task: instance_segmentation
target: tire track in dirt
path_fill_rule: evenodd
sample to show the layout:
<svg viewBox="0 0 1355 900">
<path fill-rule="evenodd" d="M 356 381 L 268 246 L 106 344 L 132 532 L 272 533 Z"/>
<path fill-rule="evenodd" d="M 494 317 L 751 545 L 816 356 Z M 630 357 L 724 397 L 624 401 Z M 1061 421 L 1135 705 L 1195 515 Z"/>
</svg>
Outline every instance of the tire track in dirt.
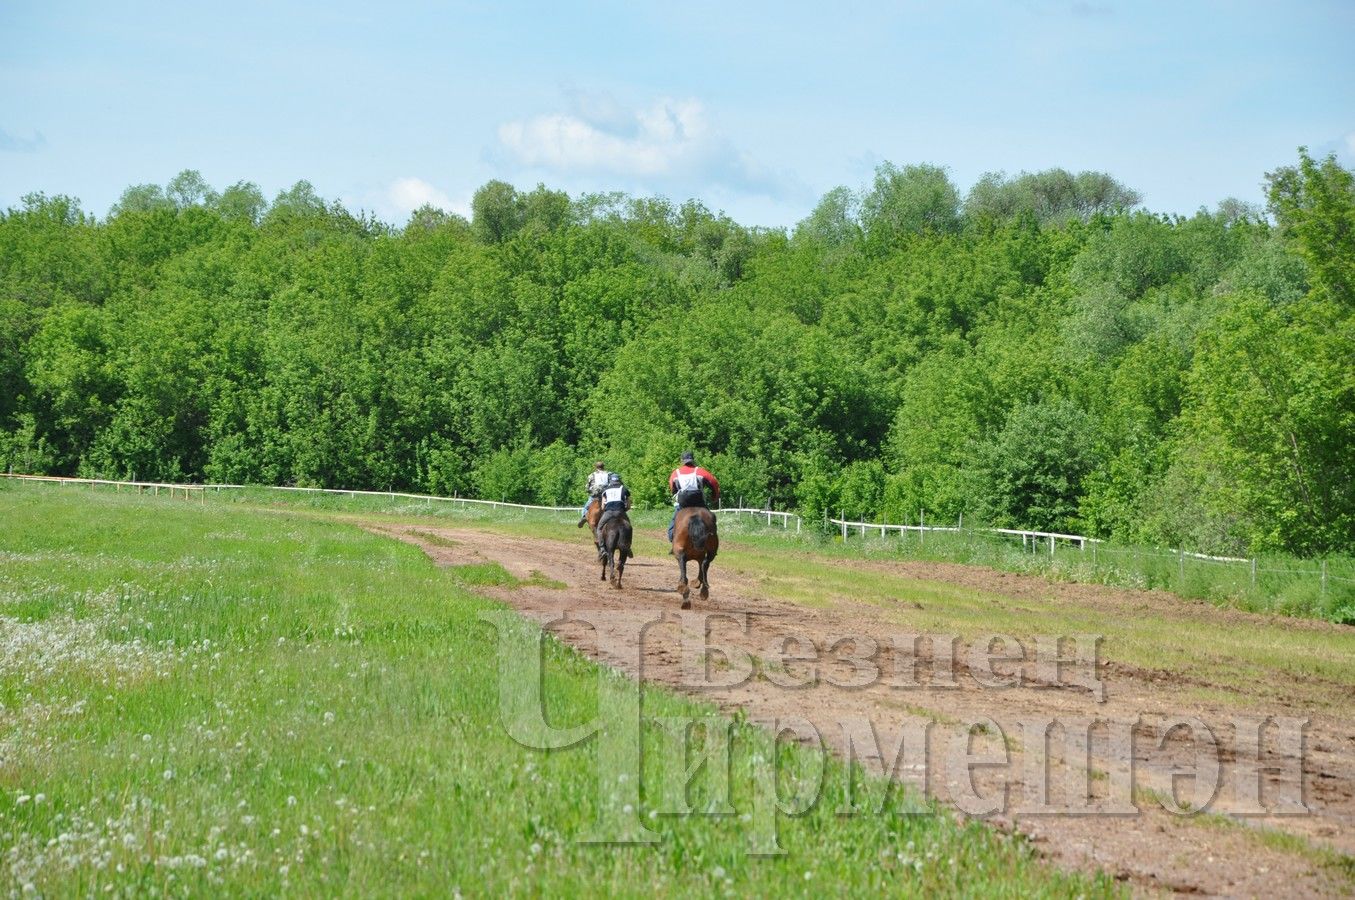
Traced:
<svg viewBox="0 0 1355 900">
<path fill-rule="evenodd" d="M 1028 661 L 974 668 L 968 644 L 957 647 L 953 657 L 897 640 L 912 607 L 905 599 L 895 610 L 839 598 L 826 608 L 812 608 L 761 596 L 758 584 L 712 566 L 712 597 L 693 612 L 725 614 L 710 621 L 710 644 L 753 658 L 754 676 L 724 687 L 702 687 L 692 670 L 706 671 L 721 655 L 693 653 L 693 620 L 680 615 L 673 559 L 636 558 L 627 565 L 622 591 L 602 582 L 586 531 L 574 540 L 544 540 L 459 528 L 367 522 L 365 528 L 418 546 L 441 565 L 495 561 L 523 581 L 538 573 L 568 585 L 565 590 L 533 585 L 483 590 L 544 624 L 567 612 L 590 613 L 594 628 L 622 633 L 638 620 L 665 619 L 645 632 L 640 665 L 598 654 L 599 636 L 576 624 L 551 629 L 583 652 L 645 680 L 691 694 L 764 724 L 801 716 L 815 725 L 828 749 L 843 756 L 848 748 L 842 721 L 869 721 L 884 753 L 856 751 L 862 765 L 888 769 L 901 735 L 929 731 L 925 764 L 903 765 L 891 774 L 953 806 L 972 810 L 1007 787 L 1008 810 L 981 817 L 998 828 L 1021 833 L 1050 861 L 1063 867 L 1105 871 L 1147 893 L 1161 891 L 1232 896 L 1324 896 L 1348 894 L 1355 883 L 1311 852 L 1298 852 L 1261 838 L 1259 829 L 1278 829 L 1339 853 L 1355 853 L 1355 720 L 1348 706 L 1332 714 L 1307 714 L 1294 702 L 1276 713 L 1311 717 L 1301 771 L 1293 750 L 1268 732 L 1250 765 L 1261 772 L 1260 798 L 1268 808 L 1284 795 L 1305 797 L 1312 814 L 1192 820 L 1168 812 L 1157 798 L 1170 795 L 1174 767 L 1191 762 L 1193 747 L 1178 731 L 1163 741 L 1164 727 L 1183 715 L 1197 717 L 1218 735 L 1224 806 L 1242 796 L 1231 779 L 1249 753 L 1224 724 L 1239 709 L 1205 702 L 1187 692 L 1201 683 L 1167 670 L 1148 670 L 1115 661 L 1111 647 L 1095 674 L 1104 686 L 1104 703 L 1088 689 L 1089 669 L 1072 679 L 1024 678 L 1018 686 L 995 689 L 979 684 L 1033 671 Z M 1037 595 L 1086 605 L 1120 603 L 1173 616 L 1249 615 L 1176 602 L 1168 595 L 1075 585 L 957 565 L 820 560 L 824 564 L 887 569 L 905 577 L 956 583 L 1016 599 Z M 1111 743 L 1112 727 L 1093 729 L 1084 747 L 1055 740 L 1048 750 L 1028 741 L 1021 723 L 1092 718 L 1134 731 L 1133 758 Z M 956 740 L 971 742 L 975 752 L 1006 753 L 1010 763 L 977 772 L 971 787 L 940 761 Z M 1036 789 L 1047 765 L 1051 803 L 1071 802 L 1094 814 L 1029 813 L 1031 804 L 1018 802 Z M 844 635 L 879 645 L 871 661 L 886 676 L 861 686 L 855 643 L 837 644 Z M 769 647 L 808 648 L 814 646 L 819 662 L 787 662 Z M 1126 807 L 1128 768 L 1133 767 L 1133 814 L 1108 815 L 1105 810 Z M 1090 762 L 1065 759 L 1060 747 L 1089 754 Z M 989 719 L 997 726 L 971 735 L 970 723 Z M 1078 776 L 1067 790 L 1059 788 L 1068 773 Z"/>
</svg>

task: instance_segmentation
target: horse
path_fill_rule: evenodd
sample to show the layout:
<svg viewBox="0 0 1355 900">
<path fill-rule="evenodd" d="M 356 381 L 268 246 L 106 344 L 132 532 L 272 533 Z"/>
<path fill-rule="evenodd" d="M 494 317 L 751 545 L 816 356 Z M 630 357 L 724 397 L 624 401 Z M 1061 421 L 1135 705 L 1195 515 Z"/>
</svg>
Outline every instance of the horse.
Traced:
<svg viewBox="0 0 1355 900">
<path fill-rule="evenodd" d="M 597 530 L 599 521 L 602 515 L 602 504 L 600 496 L 592 496 L 586 509 L 586 520 L 591 532 L 592 532 L 594 541 L 601 551 L 601 544 L 598 537 Z"/>
<path fill-rule="evenodd" d="M 606 580 L 610 577 L 611 584 L 619 590 L 622 586 L 622 578 L 627 557 L 632 555 L 631 548 L 633 529 L 627 514 L 623 511 L 608 514 L 598 529 L 599 560 L 602 564 L 600 580 Z"/>
<path fill-rule="evenodd" d="M 715 515 L 705 506 L 679 508 L 675 523 L 672 550 L 679 566 L 680 580 L 677 589 L 682 598 L 681 609 L 691 609 L 687 572 L 688 560 L 699 564 L 698 574 L 699 596 L 703 601 L 709 598 L 708 570 L 718 551 L 719 542 Z"/>
</svg>

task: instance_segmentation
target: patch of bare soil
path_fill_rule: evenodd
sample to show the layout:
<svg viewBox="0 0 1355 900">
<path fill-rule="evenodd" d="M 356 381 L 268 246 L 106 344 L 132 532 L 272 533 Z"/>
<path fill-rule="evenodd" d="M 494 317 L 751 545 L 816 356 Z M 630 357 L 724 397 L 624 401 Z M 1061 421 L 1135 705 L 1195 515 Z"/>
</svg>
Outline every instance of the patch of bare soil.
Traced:
<svg viewBox="0 0 1355 900">
<path fill-rule="evenodd" d="M 371 530 L 417 545 L 438 563 L 453 565 L 493 560 L 523 580 L 539 573 L 569 586 L 565 589 L 528 585 L 487 591 L 601 661 L 768 725 L 808 719 L 828 749 L 864 765 L 913 785 L 964 814 L 1025 835 L 1056 866 L 1108 872 L 1143 893 L 1169 892 L 1234 896 L 1325 896 L 1350 894 L 1355 883 L 1329 860 L 1332 853 L 1355 854 L 1355 704 L 1338 704 L 1321 714 L 1283 703 L 1274 716 L 1310 719 L 1306 732 L 1279 719 L 1257 729 L 1255 699 L 1201 701 L 1201 682 L 1167 670 L 1148 670 L 1114 660 L 1112 647 L 1098 665 L 1063 644 L 1061 666 L 1027 646 L 1021 658 L 999 659 L 1002 648 L 913 639 L 906 622 L 913 607 L 905 601 L 889 609 L 837 597 L 826 609 L 763 598 L 755 584 L 712 565 L 712 596 L 689 613 L 679 613 L 676 564 L 670 557 L 632 559 L 621 590 L 601 580 L 587 531 L 554 541 L 450 528 L 367 523 Z M 1148 615 L 1209 621 L 1232 614 L 1165 595 L 1069 584 L 957 565 L 829 561 L 823 564 L 884 568 L 906 577 L 956 583 L 1017 601 L 1031 597 L 1099 608 L 1124 605 Z M 636 657 L 611 658 L 597 648 L 651 620 Z M 1180 801 L 1204 804 L 1219 784 L 1207 815 L 1187 818 L 1169 800 L 1176 782 Z M 1258 624 L 1305 629 L 1324 625 L 1256 616 Z M 576 623 L 551 626 L 567 612 Z M 992 765 L 968 765 L 986 753 Z"/>
</svg>

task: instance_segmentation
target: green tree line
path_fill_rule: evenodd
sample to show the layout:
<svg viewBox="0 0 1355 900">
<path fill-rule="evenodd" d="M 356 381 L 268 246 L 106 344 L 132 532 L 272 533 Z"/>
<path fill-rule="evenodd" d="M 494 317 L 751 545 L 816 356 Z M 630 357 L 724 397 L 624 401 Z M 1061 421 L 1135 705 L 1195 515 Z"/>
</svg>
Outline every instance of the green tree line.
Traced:
<svg viewBox="0 0 1355 900">
<path fill-rule="evenodd" d="M 683 449 L 695 449 L 734 499 L 881 520 L 951 520 L 1057 530 L 1215 551 L 1355 552 L 1355 188 L 1350 170 L 1300 151 L 1298 163 L 1267 174 L 1268 210 L 1230 201 L 1187 218 L 1144 213 L 1137 193 L 1101 172 L 989 174 L 964 194 L 940 166 L 883 164 L 863 189 L 836 188 L 794 229 L 749 229 L 699 203 L 486 184 L 474 195 L 471 219 L 424 207 L 399 229 L 324 200 L 304 181 L 269 201 L 249 182 L 217 191 L 189 170 L 164 185 L 134 185 L 102 219 L 65 196 L 32 195 L 0 216 L 0 465 L 15 472 L 419 491 L 553 504 L 576 502 L 592 458 L 623 472 L 640 504 L 662 505 L 667 474 Z"/>
</svg>

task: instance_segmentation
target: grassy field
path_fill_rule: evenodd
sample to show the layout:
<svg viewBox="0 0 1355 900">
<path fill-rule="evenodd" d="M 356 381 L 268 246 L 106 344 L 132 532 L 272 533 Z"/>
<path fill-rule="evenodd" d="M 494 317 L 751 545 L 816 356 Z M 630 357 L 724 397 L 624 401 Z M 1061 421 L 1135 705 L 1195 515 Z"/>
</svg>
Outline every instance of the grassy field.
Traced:
<svg viewBox="0 0 1355 900">
<path fill-rule="evenodd" d="M 800 534 L 752 515 L 726 515 L 721 518 L 721 532 L 766 547 L 771 553 L 781 548 L 842 558 L 893 559 L 957 562 L 1073 582 L 1168 591 L 1183 597 L 1206 600 L 1217 606 L 1355 625 L 1355 559 L 1339 558 L 1323 561 L 1278 555 L 1258 558 L 1255 565 L 1185 557 L 1168 550 L 1107 544 L 1082 549 L 1062 542 L 1051 555 L 1044 544 L 1025 549 L 1019 540 L 978 531 L 903 536 L 853 530 L 845 542 L 837 533 L 806 527 Z M 558 534 L 558 525 L 573 523 L 571 514 L 455 505 L 450 503 L 366 495 L 291 493 L 249 488 L 208 495 L 215 501 L 355 514 L 370 513 L 484 523 L 492 527 L 507 525 L 518 533 Z M 636 511 L 631 514 L 638 527 L 657 529 L 667 526 L 668 511 Z"/>
<path fill-rule="evenodd" d="M 439 570 L 413 547 L 379 538 L 312 510 L 278 508 L 0 485 L 0 893 L 49 895 L 230 893 L 255 895 L 656 894 L 728 893 L 770 895 L 875 892 L 910 895 L 1059 896 L 1115 894 L 1115 883 L 1050 871 L 1019 843 L 943 814 L 838 817 L 829 801 L 783 824 L 784 857 L 758 858 L 745 853 L 741 816 L 649 818 L 664 840 L 647 847 L 601 847 L 577 842 L 596 814 L 593 742 L 549 753 L 513 743 L 498 723 L 493 633 L 476 615 L 497 605 L 474 593 L 480 583 L 512 584 L 512 577 L 493 565 Z M 553 723 L 589 720 L 596 705 L 597 667 L 555 642 L 547 642 L 546 674 Z M 762 733 L 739 724 L 733 763 L 734 807 L 747 809 L 755 760 L 771 751 Z M 672 695 L 646 691 L 646 715 L 710 713 Z M 678 747 L 647 733 L 647 768 L 676 766 Z M 815 763 L 806 750 L 783 748 L 791 772 Z M 842 793 L 844 772 L 830 764 L 827 797 Z"/>
<path fill-rule="evenodd" d="M 1106 658 L 1147 669 L 1168 670 L 1217 687 L 1198 689 L 1203 697 L 1244 705 L 1266 704 L 1272 691 L 1286 691 L 1316 710 L 1344 706 L 1355 687 L 1355 628 L 1324 630 L 1288 626 L 1278 609 L 1274 628 L 1258 628 L 1255 619 L 1206 614 L 1199 603 L 1182 602 L 1179 616 L 1166 609 L 1148 616 L 1136 604 L 1096 605 L 1063 602 L 1053 597 L 1023 597 L 1020 602 L 947 582 L 921 580 L 867 567 L 822 565 L 825 560 L 888 562 L 903 560 L 959 561 L 1057 578 L 1058 566 L 1087 560 L 1075 550 L 1050 558 L 983 540 L 971 543 L 967 552 L 958 538 L 947 546 L 929 536 L 927 545 L 904 544 L 896 538 L 838 541 L 766 527 L 753 518 L 726 516 L 721 519 L 721 534 L 738 539 L 724 544 L 715 573 L 729 570 L 758 581 L 766 595 L 818 607 L 839 597 L 863 600 L 888 608 L 904 597 L 924 610 L 908 609 L 908 621 L 919 628 L 968 638 L 996 631 L 1023 638 L 1037 633 L 1101 633 Z M 415 502 L 259 491 L 248 495 L 222 494 L 218 501 L 285 509 L 327 520 L 381 516 L 409 522 L 436 521 L 556 540 L 573 536 L 574 515 L 475 507 L 463 509 Z M 637 554 L 662 558 L 667 551 L 660 535 L 669 517 L 662 511 L 635 512 Z M 1225 609 L 1234 605 L 1217 597 L 1210 601 Z"/>
</svg>

